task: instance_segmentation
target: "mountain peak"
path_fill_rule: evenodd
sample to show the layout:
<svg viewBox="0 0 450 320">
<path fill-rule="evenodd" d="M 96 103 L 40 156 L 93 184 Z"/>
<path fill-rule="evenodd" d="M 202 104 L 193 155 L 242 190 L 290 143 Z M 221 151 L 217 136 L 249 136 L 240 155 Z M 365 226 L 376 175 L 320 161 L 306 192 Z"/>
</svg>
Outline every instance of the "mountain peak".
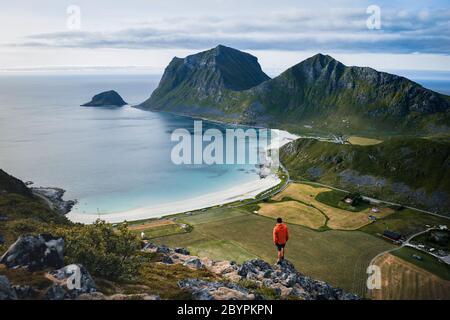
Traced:
<svg viewBox="0 0 450 320">
<path fill-rule="evenodd" d="M 343 64 L 329 55 L 326 55 L 319 53 L 299 63 L 298 65 L 302 64 L 303 65 L 311 65 L 319 67 L 324 67 L 330 64 L 330 63 L 334 65 L 343 65 Z"/>
<path fill-rule="evenodd" d="M 156 109 L 162 107 L 168 103 L 166 94 L 171 94 L 179 96 L 192 101 L 205 101 L 211 98 L 215 99 L 221 96 L 228 91 L 241 91 L 249 89 L 256 86 L 265 81 L 270 79 L 262 70 L 257 58 L 250 54 L 223 45 L 219 45 L 211 49 L 195 54 L 190 55 L 184 58 L 174 58 L 166 69 L 158 87 L 152 94 L 153 95 L 140 106 Z"/>
<path fill-rule="evenodd" d="M 180 59 L 174 59 L 167 68 L 157 90 L 153 91 L 152 97 L 140 106 L 146 108 L 246 124 L 278 127 L 283 125 L 294 128 L 310 127 L 314 123 L 314 129 L 338 132 L 353 133 L 360 131 L 389 130 L 389 132 L 447 132 L 449 127 L 450 97 L 429 90 L 405 78 L 382 72 L 366 67 L 346 66 L 329 55 L 318 53 L 290 68 L 271 80 L 262 71 L 255 56 L 219 44 L 214 48 Z"/>
<path fill-rule="evenodd" d="M 310 60 L 308 59 L 315 60 L 330 61 L 338 61 L 329 55 L 320 53 L 318 53 L 314 55 L 307 59 L 305 60 Z"/>
</svg>

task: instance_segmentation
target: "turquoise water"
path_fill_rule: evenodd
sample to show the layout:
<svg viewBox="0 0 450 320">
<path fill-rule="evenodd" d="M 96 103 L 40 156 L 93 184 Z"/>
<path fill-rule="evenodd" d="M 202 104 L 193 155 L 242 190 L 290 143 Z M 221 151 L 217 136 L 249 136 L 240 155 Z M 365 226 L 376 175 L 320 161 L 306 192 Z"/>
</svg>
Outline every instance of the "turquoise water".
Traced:
<svg viewBox="0 0 450 320">
<path fill-rule="evenodd" d="M 175 143 L 171 142 L 170 135 L 177 128 L 193 129 L 193 119 L 166 114 L 142 111 L 131 107 L 115 108 L 87 108 L 78 106 L 90 100 L 93 95 L 101 91 L 116 89 L 129 104 L 136 104 L 145 100 L 158 83 L 159 77 L 138 75 L 102 76 L 0 76 L 0 168 L 21 179 L 33 181 L 36 186 L 56 186 L 67 190 L 65 198 L 79 200 L 78 205 L 73 210 L 78 213 L 109 213 L 185 199 L 226 189 L 239 184 L 260 179 L 253 165 L 175 165 L 171 162 L 170 153 Z M 225 126 L 209 123 L 203 123 L 204 130 L 212 127 L 224 130 Z"/>
</svg>

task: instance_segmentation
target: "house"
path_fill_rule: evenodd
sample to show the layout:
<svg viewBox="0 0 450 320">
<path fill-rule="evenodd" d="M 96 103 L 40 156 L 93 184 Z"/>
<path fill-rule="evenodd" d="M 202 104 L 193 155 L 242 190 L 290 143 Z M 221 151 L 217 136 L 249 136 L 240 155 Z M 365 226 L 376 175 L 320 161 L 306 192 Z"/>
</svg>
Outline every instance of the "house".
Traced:
<svg viewBox="0 0 450 320">
<path fill-rule="evenodd" d="M 397 232 L 388 230 L 386 230 L 383 232 L 383 236 L 391 240 L 396 241 L 400 240 L 401 236 L 401 234 Z"/>
<path fill-rule="evenodd" d="M 372 209 L 371 207 L 371 212 L 374 213 L 379 213 L 380 211 L 378 208 L 374 207 Z"/>
<path fill-rule="evenodd" d="M 371 215 L 370 214 L 368 218 L 370 219 L 368 220 L 374 221 L 378 220 L 377 219 L 375 216 Z"/>
<path fill-rule="evenodd" d="M 353 205 L 353 199 L 349 197 L 346 197 L 344 200 L 344 202 L 351 205 L 352 203 Z"/>
<path fill-rule="evenodd" d="M 439 225 L 439 229 L 442 230 L 448 230 L 448 227 L 445 225 Z"/>
<path fill-rule="evenodd" d="M 345 196 L 341 201 L 345 202 L 347 204 L 354 206 L 358 205 L 362 199 L 361 195 L 357 193 L 353 193 Z"/>
</svg>

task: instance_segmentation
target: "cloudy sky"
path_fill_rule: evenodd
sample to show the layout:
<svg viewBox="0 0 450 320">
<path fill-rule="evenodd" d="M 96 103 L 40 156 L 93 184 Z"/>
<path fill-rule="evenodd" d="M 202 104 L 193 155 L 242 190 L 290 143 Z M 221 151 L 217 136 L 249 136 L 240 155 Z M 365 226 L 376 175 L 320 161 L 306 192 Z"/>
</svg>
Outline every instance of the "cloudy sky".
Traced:
<svg viewBox="0 0 450 320">
<path fill-rule="evenodd" d="M 262 0 L 130 0 L 126 1 L 50 0 L 30 1 L 18 0 L 12 1 L 0 0 L 1 7 L 0 16 L 0 72 L 21 72 L 83 70 L 123 70 L 160 73 L 173 56 L 183 56 L 222 44 L 250 52 L 257 56 L 267 73 L 273 75 L 317 52 L 327 53 L 349 65 L 369 66 L 382 70 L 420 70 L 424 74 L 428 73 L 450 75 L 450 2 L 446 0 L 406 1 L 321 1 L 281 0 L 274 1 Z M 367 21 L 371 14 L 367 12 L 368 7 L 374 5 L 380 8 L 381 29 L 367 27 Z"/>
</svg>

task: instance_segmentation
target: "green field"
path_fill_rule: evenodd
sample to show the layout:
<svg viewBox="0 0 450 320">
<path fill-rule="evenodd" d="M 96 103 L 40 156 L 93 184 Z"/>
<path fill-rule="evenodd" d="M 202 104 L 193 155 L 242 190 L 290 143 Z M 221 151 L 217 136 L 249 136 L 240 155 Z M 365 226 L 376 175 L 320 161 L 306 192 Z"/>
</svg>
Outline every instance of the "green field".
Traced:
<svg viewBox="0 0 450 320">
<path fill-rule="evenodd" d="M 415 265 L 432 273 L 445 280 L 450 280 L 450 267 L 443 263 L 438 261 L 438 259 L 430 255 L 410 247 L 404 247 L 400 249 L 393 251 L 392 254 L 402 259 Z M 412 257 L 415 255 L 421 256 L 424 260 L 418 260 Z"/>
<path fill-rule="evenodd" d="M 397 211 L 390 215 L 369 225 L 363 227 L 359 230 L 372 234 L 382 234 L 384 230 L 388 229 L 394 231 L 396 231 L 406 236 L 414 234 L 427 229 L 426 225 L 437 226 L 442 224 L 446 225 L 450 225 L 450 220 L 445 218 L 435 216 L 408 209 L 402 209 L 404 210 Z"/>
<path fill-rule="evenodd" d="M 141 232 L 144 232 L 145 236 L 146 239 L 150 239 L 159 237 L 164 236 L 176 234 L 185 233 L 189 231 L 189 229 L 183 228 L 181 225 L 177 224 L 173 224 L 169 225 L 161 225 L 163 226 L 152 227 L 140 230 L 132 230 L 132 234 L 133 233 L 139 236 L 141 235 Z"/>
<path fill-rule="evenodd" d="M 366 233 L 355 231 L 332 231 L 319 232 L 297 225 L 289 225 L 291 239 L 286 248 L 286 258 L 293 262 L 300 272 L 310 276 L 330 283 L 334 285 L 359 294 L 366 294 L 366 268 L 373 257 L 384 251 L 395 247 L 391 244 Z M 240 263 L 251 258 L 259 257 L 269 262 L 274 263 L 276 259 L 276 251 L 272 241 L 272 231 L 276 220 L 254 214 L 243 208 L 228 209 L 224 208 L 216 208 L 190 215 L 178 216 L 175 220 L 193 225 L 193 230 L 189 233 L 160 237 L 152 241 L 170 246 L 180 246 L 187 247 L 192 253 L 218 260 L 233 260 Z"/>
<path fill-rule="evenodd" d="M 353 206 L 346 203 L 341 200 L 349 193 L 341 191 L 335 190 L 319 193 L 315 198 L 316 200 L 325 204 L 329 206 L 354 212 L 359 212 L 364 210 L 370 207 L 369 203 L 361 201 L 357 205 Z"/>
</svg>

